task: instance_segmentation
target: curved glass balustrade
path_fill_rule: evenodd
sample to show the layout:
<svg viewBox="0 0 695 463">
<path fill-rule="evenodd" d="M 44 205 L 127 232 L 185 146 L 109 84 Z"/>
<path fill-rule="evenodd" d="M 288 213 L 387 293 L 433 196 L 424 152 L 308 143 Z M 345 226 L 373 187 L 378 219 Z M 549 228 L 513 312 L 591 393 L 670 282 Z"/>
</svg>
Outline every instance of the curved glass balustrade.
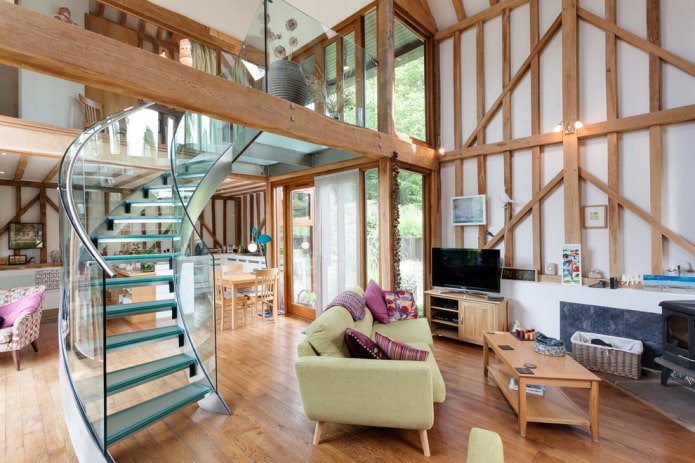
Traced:
<svg viewBox="0 0 695 463">
<path fill-rule="evenodd" d="M 71 394 L 66 394 L 84 421 L 84 429 L 72 432 L 78 423 L 71 423 L 71 435 L 79 456 L 84 436 L 92 435 L 96 451 L 107 457 L 106 447 L 186 404 L 207 397 L 208 406 L 226 414 L 230 412 L 216 392 L 215 324 L 213 280 L 214 260 L 192 225 L 219 183 L 228 175 L 232 161 L 231 127 L 227 124 L 148 103 L 115 114 L 85 131 L 69 146 L 60 169 L 61 241 L 64 262 L 63 293 L 60 310 L 62 376 Z"/>
</svg>

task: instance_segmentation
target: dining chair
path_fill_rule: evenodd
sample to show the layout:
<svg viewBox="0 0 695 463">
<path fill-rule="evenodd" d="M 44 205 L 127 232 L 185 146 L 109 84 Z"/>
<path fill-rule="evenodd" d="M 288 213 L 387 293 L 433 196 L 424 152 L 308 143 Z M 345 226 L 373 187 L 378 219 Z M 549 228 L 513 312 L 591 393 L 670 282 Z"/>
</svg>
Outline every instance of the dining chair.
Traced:
<svg viewBox="0 0 695 463">
<path fill-rule="evenodd" d="M 278 268 L 272 268 L 268 269 L 260 269 L 255 271 L 256 278 L 254 286 L 251 291 L 245 294 L 249 299 L 251 308 L 253 309 L 254 321 L 260 309 L 260 314 L 263 319 L 268 320 L 275 320 L 277 316 L 277 303 L 276 292 L 278 273 Z"/>
<path fill-rule="evenodd" d="M 231 294 L 232 288 L 226 287 L 224 284 L 224 279 L 230 275 L 243 272 L 243 264 L 231 264 L 229 265 L 221 265 L 220 270 L 216 270 L 214 273 L 215 308 L 220 311 L 221 323 L 221 329 L 224 329 L 224 321 L 226 312 L 232 312 L 232 316 L 236 316 L 234 312 L 231 308 L 232 300 Z"/>
<path fill-rule="evenodd" d="M 82 94 L 78 94 L 78 99 L 82 116 L 83 130 L 91 126 L 97 122 L 103 119 L 103 107 L 101 103 L 88 98 Z"/>
</svg>

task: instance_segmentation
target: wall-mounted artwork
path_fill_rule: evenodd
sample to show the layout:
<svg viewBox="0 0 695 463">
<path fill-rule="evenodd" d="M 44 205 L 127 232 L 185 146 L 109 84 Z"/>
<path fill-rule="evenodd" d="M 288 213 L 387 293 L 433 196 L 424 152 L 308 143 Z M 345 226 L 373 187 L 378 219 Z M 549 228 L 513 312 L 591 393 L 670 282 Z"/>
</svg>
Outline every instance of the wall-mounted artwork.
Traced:
<svg viewBox="0 0 695 463">
<path fill-rule="evenodd" d="M 9 239 L 9 249 L 36 249 L 43 248 L 43 225 L 40 223 L 10 223 L 8 231 Z"/>
<path fill-rule="evenodd" d="M 607 228 L 606 214 L 607 206 L 605 205 L 591 205 L 589 206 L 584 206 L 583 211 L 583 222 L 584 228 Z"/>
<path fill-rule="evenodd" d="M 476 195 L 474 196 L 452 197 L 452 221 L 453 225 L 486 225 L 486 195 Z"/>
<path fill-rule="evenodd" d="M 563 246 L 562 257 L 562 284 L 573 285 L 582 285 L 581 262 L 581 245 L 577 244 L 566 244 Z"/>
</svg>

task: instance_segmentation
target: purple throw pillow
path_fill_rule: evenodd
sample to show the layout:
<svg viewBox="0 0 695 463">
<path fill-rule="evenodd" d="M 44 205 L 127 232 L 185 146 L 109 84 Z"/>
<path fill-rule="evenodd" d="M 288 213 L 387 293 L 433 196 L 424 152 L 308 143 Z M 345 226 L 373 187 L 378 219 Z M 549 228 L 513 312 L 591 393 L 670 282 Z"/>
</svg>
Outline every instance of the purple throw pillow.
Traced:
<svg viewBox="0 0 695 463">
<path fill-rule="evenodd" d="M 377 321 L 383 324 L 388 324 L 389 322 L 388 312 L 381 287 L 376 283 L 374 281 L 370 280 L 367 286 L 364 297 L 367 306 L 370 310 Z"/>
<path fill-rule="evenodd" d="M 383 351 L 388 358 L 394 360 L 410 360 L 423 361 L 427 360 L 430 351 L 415 348 L 395 340 L 378 332 L 375 332 L 375 339 L 376 343 Z"/>
<path fill-rule="evenodd" d="M 25 296 L 18 300 L 4 306 L 0 306 L 0 315 L 3 319 L 0 328 L 5 328 L 13 325 L 16 320 L 22 316 L 28 314 L 35 313 L 38 309 L 42 301 L 44 291 L 30 294 Z"/>
<path fill-rule="evenodd" d="M 335 306 L 340 306 L 346 308 L 350 313 L 355 321 L 363 319 L 365 315 L 365 301 L 363 297 L 354 291 L 343 291 L 334 298 L 326 307 L 324 311 Z"/>
<path fill-rule="evenodd" d="M 404 320 L 412 318 L 418 318 L 418 312 L 416 303 L 412 292 L 405 290 L 400 290 L 396 291 L 384 291 L 384 298 L 388 313 L 389 321 L 393 322 L 394 321 Z"/>
<path fill-rule="evenodd" d="M 347 328 L 345 332 L 345 339 L 351 356 L 355 358 L 378 359 L 388 359 L 382 351 L 368 336 L 361 332 L 352 328 Z"/>
</svg>

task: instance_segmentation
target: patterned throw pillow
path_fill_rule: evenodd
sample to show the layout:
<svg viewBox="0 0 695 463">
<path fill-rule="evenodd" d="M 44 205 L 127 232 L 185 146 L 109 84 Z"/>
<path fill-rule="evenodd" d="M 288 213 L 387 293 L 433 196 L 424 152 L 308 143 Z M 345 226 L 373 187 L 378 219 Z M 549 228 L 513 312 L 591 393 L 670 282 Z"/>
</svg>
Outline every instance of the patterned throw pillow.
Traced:
<svg viewBox="0 0 695 463">
<path fill-rule="evenodd" d="M 410 360 L 425 361 L 428 357 L 430 351 L 418 349 L 390 338 L 378 332 L 374 333 L 376 343 L 383 351 L 388 358 L 394 360 Z"/>
<path fill-rule="evenodd" d="M 352 358 L 356 358 L 377 359 L 387 359 L 386 356 L 376 343 L 363 333 L 352 328 L 347 328 L 345 332 L 345 339 Z"/>
<path fill-rule="evenodd" d="M 364 318 L 365 314 L 365 299 L 357 293 L 353 291 L 344 291 L 339 294 L 329 303 L 324 311 L 335 306 L 340 306 L 346 308 L 352 316 L 353 320 L 360 320 Z"/>
<path fill-rule="evenodd" d="M 404 290 L 400 290 L 396 291 L 384 291 L 384 298 L 386 305 L 390 322 L 409 319 L 412 318 L 418 318 L 418 312 L 414 297 L 411 291 Z"/>
</svg>

